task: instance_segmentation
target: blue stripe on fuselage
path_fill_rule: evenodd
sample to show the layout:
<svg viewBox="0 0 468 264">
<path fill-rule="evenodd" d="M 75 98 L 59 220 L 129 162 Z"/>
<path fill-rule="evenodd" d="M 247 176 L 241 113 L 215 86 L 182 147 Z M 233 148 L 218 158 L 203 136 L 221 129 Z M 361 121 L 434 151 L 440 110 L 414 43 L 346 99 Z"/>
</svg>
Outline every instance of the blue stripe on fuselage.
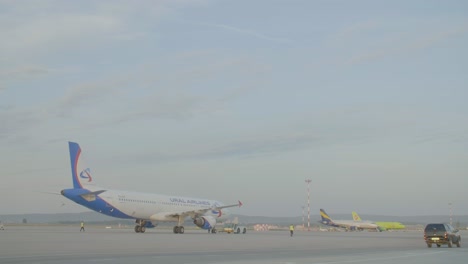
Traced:
<svg viewBox="0 0 468 264">
<path fill-rule="evenodd" d="M 85 189 L 62 189 L 62 194 L 69 199 L 79 204 L 97 212 L 113 217 L 119 218 L 130 219 L 136 219 L 128 215 L 117 209 L 108 203 L 98 196 L 96 196 L 96 201 L 88 201 L 79 195 L 90 193 L 90 191 Z"/>
</svg>

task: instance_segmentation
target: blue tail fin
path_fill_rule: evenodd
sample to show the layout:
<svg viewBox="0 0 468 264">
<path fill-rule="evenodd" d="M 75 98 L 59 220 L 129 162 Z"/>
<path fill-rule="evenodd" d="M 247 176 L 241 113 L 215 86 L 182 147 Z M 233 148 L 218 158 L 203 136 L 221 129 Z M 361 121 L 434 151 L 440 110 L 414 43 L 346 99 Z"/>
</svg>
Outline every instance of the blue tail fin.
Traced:
<svg viewBox="0 0 468 264">
<path fill-rule="evenodd" d="M 327 224 L 325 225 L 333 224 L 333 222 L 329 215 L 322 209 L 320 209 L 320 212 L 322 223 Z"/>
<path fill-rule="evenodd" d="M 84 188 L 83 187 L 83 185 L 91 184 L 92 180 L 91 174 L 89 168 L 81 169 L 83 167 L 79 164 L 81 152 L 81 149 L 78 143 L 73 142 L 69 142 L 69 146 L 70 158 L 72 174 L 73 184 L 73 188 L 78 189 Z"/>
</svg>

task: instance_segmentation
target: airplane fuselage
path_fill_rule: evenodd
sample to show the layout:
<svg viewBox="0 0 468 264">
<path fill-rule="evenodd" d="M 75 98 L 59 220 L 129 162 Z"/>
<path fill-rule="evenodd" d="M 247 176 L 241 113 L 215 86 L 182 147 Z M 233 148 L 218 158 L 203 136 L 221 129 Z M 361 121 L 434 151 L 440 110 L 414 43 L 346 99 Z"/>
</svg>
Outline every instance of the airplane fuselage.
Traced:
<svg viewBox="0 0 468 264">
<path fill-rule="evenodd" d="M 377 225 L 370 222 L 366 222 L 362 221 L 360 222 L 344 220 L 333 220 L 333 222 L 329 223 L 323 223 L 334 227 L 339 227 L 349 229 L 355 228 L 358 229 L 377 229 L 378 227 Z"/>
<path fill-rule="evenodd" d="M 178 216 L 167 215 L 167 212 L 179 212 L 196 211 L 200 209 L 206 209 L 224 206 L 220 202 L 213 200 L 166 195 L 134 192 L 115 190 L 107 190 L 97 195 L 84 198 L 80 195 L 90 192 L 101 190 L 103 189 L 96 187 L 85 189 L 66 189 L 62 191 L 63 195 L 73 201 L 90 209 L 109 216 L 127 219 L 143 219 L 157 221 L 178 221 Z M 221 220 L 225 218 L 228 214 L 228 209 L 222 210 L 210 210 L 203 214 L 205 216 L 209 215 Z"/>
<path fill-rule="evenodd" d="M 379 230 L 378 225 L 372 222 L 368 221 L 364 221 L 342 220 L 332 220 L 330 216 L 323 210 L 325 209 L 320 209 L 320 213 L 322 221 L 321 222 L 322 224 L 330 226 L 344 228 L 348 230 L 355 230 L 372 229 Z"/>
</svg>

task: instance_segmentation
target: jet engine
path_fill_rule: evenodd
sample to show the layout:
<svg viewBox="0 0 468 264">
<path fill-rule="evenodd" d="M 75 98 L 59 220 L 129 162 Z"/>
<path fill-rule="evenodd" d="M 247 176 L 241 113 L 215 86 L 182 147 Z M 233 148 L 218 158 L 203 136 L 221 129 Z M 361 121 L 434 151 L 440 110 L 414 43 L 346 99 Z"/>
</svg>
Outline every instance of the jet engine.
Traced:
<svg viewBox="0 0 468 264">
<path fill-rule="evenodd" d="M 216 220 L 214 217 L 210 216 L 201 216 L 199 217 L 195 217 L 193 223 L 197 226 L 203 229 L 212 229 L 214 228 L 216 224 Z"/>
</svg>

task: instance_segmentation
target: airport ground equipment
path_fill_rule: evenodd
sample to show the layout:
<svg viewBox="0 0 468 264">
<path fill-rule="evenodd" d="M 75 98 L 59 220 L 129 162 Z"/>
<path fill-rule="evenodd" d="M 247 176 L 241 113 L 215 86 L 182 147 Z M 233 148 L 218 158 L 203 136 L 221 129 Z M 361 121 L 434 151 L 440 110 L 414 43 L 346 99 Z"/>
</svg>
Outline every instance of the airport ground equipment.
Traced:
<svg viewBox="0 0 468 264">
<path fill-rule="evenodd" d="M 234 223 L 226 223 L 223 228 L 223 232 L 225 232 L 231 234 L 231 233 L 238 234 L 244 234 L 248 231 L 247 230 L 246 226 L 244 226 Z"/>
</svg>

